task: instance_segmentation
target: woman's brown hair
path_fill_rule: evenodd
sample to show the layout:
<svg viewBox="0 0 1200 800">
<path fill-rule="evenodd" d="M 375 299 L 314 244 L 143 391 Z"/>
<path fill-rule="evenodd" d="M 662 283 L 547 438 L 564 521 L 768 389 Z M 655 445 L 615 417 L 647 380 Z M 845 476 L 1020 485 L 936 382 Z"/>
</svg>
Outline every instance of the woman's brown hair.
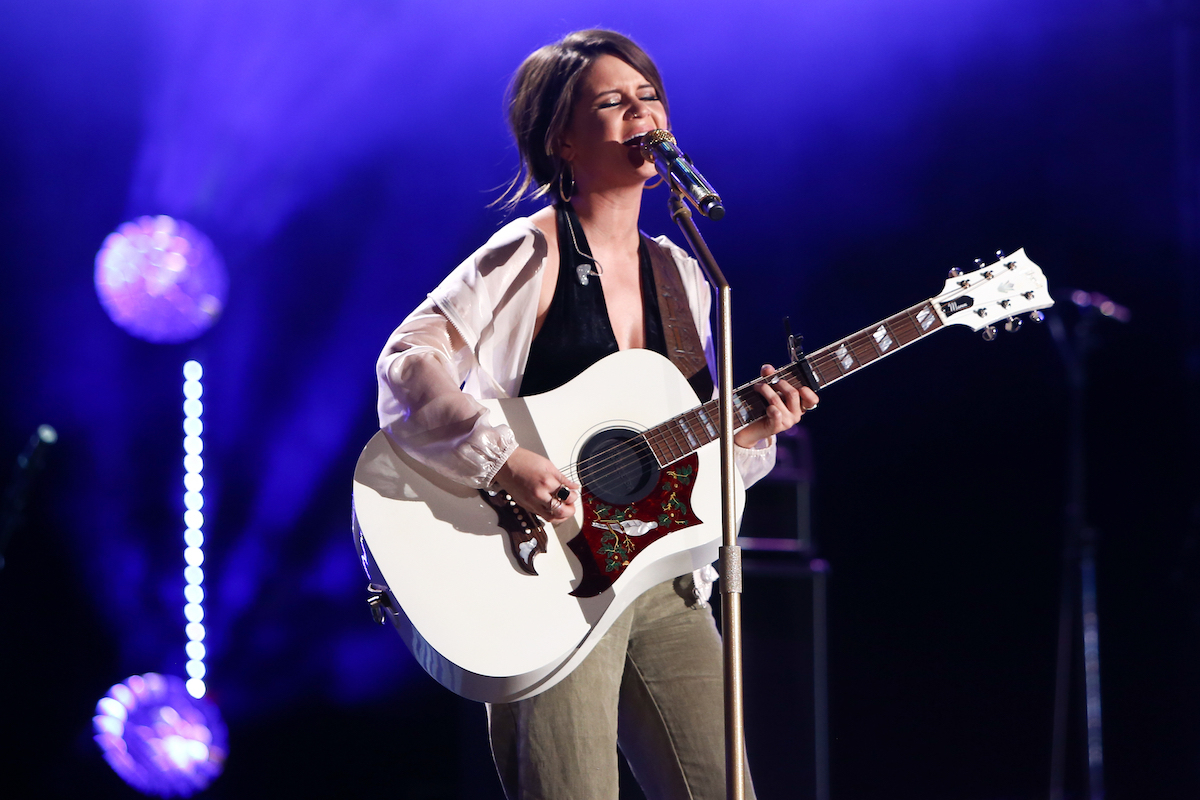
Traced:
<svg viewBox="0 0 1200 800">
<path fill-rule="evenodd" d="M 560 141 L 570 122 L 581 76 L 601 55 L 610 55 L 620 59 L 639 72 L 654 88 L 669 119 L 669 108 L 658 69 L 644 50 L 627 37 L 613 31 L 594 29 L 571 33 L 558 42 L 542 47 L 527 57 L 515 74 L 509 90 L 508 114 L 510 127 L 516 140 L 521 162 L 518 174 L 498 201 L 510 209 L 526 196 L 539 197 L 547 193 L 562 176 L 564 164 L 558 154 Z"/>
</svg>

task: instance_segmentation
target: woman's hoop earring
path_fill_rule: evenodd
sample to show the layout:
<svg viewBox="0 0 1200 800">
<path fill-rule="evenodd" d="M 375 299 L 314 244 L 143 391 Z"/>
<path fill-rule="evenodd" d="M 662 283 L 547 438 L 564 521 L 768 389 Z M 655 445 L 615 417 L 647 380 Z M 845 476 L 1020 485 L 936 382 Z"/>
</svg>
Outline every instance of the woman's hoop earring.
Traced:
<svg viewBox="0 0 1200 800">
<path fill-rule="evenodd" d="M 559 174 L 558 181 L 558 192 L 559 196 L 564 203 L 569 202 L 570 195 L 573 195 L 575 183 L 572 175 L 570 181 L 570 191 L 566 191 L 564 184 L 564 179 L 569 169 L 569 165 L 564 165 Z"/>
<path fill-rule="evenodd" d="M 665 178 L 661 175 L 659 175 L 657 180 L 653 184 L 645 185 L 643 188 L 647 190 L 656 188 L 661 185 L 665 182 Z"/>
</svg>

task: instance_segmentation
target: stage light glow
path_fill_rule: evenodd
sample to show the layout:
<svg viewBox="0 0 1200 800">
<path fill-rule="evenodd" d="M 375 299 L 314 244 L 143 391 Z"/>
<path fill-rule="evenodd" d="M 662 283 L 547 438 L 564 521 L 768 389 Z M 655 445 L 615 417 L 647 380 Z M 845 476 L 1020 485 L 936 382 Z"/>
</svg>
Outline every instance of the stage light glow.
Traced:
<svg viewBox="0 0 1200 800">
<path fill-rule="evenodd" d="M 99 712 L 108 717 L 118 720 L 123 723 L 127 718 L 127 709 L 121 702 L 112 697 L 104 697 L 99 702 L 97 707 Z"/>
<path fill-rule="evenodd" d="M 124 718 L 117 718 L 112 716 L 100 715 L 94 719 L 94 725 L 97 731 L 118 737 L 123 735 L 124 729 Z"/>
<path fill-rule="evenodd" d="M 194 678 L 185 684 L 179 677 L 149 673 L 144 676 L 132 676 L 114 687 L 98 702 L 94 719 L 95 739 L 108 762 L 122 779 L 142 793 L 164 797 L 186 797 L 206 788 L 222 771 L 227 750 L 227 730 L 216 708 L 209 701 L 198 702 L 203 695 L 203 683 Z M 199 684 L 199 695 L 192 691 L 194 681 Z"/>
<path fill-rule="evenodd" d="M 124 684 L 118 684 L 110 690 L 109 695 L 119 702 L 128 710 L 133 708 L 136 703 L 136 700 L 131 690 Z"/>
<path fill-rule="evenodd" d="M 205 594 L 202 585 L 204 575 L 200 567 L 204 560 L 203 546 L 204 542 L 202 509 L 204 505 L 203 491 L 204 481 L 202 476 L 203 462 L 199 455 L 203 450 L 203 424 L 200 418 L 204 408 L 199 399 L 204 392 L 201 380 L 204 372 L 201 363 L 190 359 L 183 367 L 184 423 L 184 492 L 183 501 L 185 506 L 184 559 L 187 565 L 184 571 L 186 604 L 183 613 L 187 621 L 185 631 L 188 641 L 185 648 L 189 658 L 186 668 L 190 678 L 186 685 L 187 691 L 195 698 L 203 697 L 207 690 L 203 680 L 207 670 L 203 662 L 207 650 L 201 643 L 205 635 L 203 602 Z"/>
<path fill-rule="evenodd" d="M 156 343 L 172 343 L 190 340 L 205 332 L 218 318 L 225 304 L 228 280 L 224 263 L 208 237 L 186 222 L 161 215 L 156 217 L 145 216 L 123 224 L 106 238 L 95 259 L 94 281 L 100 301 L 112 320 L 131 335 Z"/>
</svg>

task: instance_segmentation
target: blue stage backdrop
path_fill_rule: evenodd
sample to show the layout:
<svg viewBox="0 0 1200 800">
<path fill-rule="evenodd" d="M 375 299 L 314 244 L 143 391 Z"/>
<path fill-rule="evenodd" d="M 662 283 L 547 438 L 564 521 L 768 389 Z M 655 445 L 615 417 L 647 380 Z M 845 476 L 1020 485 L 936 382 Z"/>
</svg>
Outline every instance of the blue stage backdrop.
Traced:
<svg viewBox="0 0 1200 800">
<path fill-rule="evenodd" d="M 41 422 L 60 433 L 0 572 L 2 703 L 19 717 L 45 720 L 29 738 L 13 716 L 4 728 L 19 779 L 40 782 L 45 796 L 71 796 L 80 786 L 51 766 L 68 760 L 105 791 L 122 791 L 88 738 L 93 705 L 113 683 L 144 672 L 184 675 L 182 365 L 191 358 L 204 365 L 205 615 L 209 695 L 229 722 L 230 771 L 209 792 L 230 797 L 293 786 L 386 791 L 410 797 L 495 797 L 490 778 L 464 779 L 462 747 L 481 753 L 482 710 L 452 700 L 420 671 L 393 633 L 370 625 L 350 532 L 350 481 L 358 451 L 376 428 L 373 361 L 394 325 L 507 218 L 490 204 L 516 171 L 502 100 L 511 72 L 531 50 L 574 29 L 603 25 L 632 35 L 660 64 L 679 142 L 726 199 L 727 218 L 701 227 L 734 287 L 737 378 L 784 359 L 783 316 L 817 348 L 940 291 L 948 268 L 1021 247 L 1046 270 L 1068 328 L 1079 318 L 1066 290 L 1102 291 L 1133 310 L 1131 322 L 1100 324 L 1087 405 L 1089 516 L 1100 533 L 1106 741 L 1112 797 L 1194 797 L 1198 699 L 1186 660 L 1196 649 L 1196 336 L 1197 60 L 1186 3 L 1103 0 L 962 0 L 633 3 L 218 0 L 12 0 L 0 4 L 0 377 L 0 455 L 7 464 Z M 990 345 L 956 327 L 829 390 L 807 427 L 816 453 L 815 532 L 833 571 L 831 667 L 835 796 L 1018 798 L 1041 796 L 1048 780 L 1066 463 L 1067 381 L 1048 328 L 1029 327 Z M 106 317 L 92 281 L 96 253 L 122 222 L 163 213 L 209 236 L 228 269 L 228 299 L 215 326 L 187 344 L 151 344 L 131 337 Z M 340 771 L 320 765 L 353 748 L 359 716 L 385 732 L 379 760 Z M 648 193 L 643 228 L 678 239 L 661 188 Z M 409 743 L 427 726 L 451 751 L 433 754 Z M 303 771 L 283 774 L 293 754 L 307 754 Z"/>
</svg>

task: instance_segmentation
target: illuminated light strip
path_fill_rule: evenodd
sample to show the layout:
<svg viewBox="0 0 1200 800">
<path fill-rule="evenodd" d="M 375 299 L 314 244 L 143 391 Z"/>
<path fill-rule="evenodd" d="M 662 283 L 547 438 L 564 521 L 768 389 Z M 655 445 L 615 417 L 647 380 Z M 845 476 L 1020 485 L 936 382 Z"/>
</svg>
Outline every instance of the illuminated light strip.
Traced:
<svg viewBox="0 0 1200 800">
<path fill-rule="evenodd" d="M 184 556 L 187 566 L 184 570 L 186 604 L 183 611 L 188 622 L 185 628 L 187 638 L 186 689 L 191 696 L 199 700 L 206 692 L 204 659 L 206 655 L 203 602 L 204 597 L 203 546 L 203 460 L 202 419 L 203 405 L 200 399 L 203 393 L 201 381 L 203 370 L 199 362 L 191 360 L 186 362 L 183 369 L 185 380 L 183 386 L 184 400 L 184 465 L 185 545 Z"/>
</svg>

